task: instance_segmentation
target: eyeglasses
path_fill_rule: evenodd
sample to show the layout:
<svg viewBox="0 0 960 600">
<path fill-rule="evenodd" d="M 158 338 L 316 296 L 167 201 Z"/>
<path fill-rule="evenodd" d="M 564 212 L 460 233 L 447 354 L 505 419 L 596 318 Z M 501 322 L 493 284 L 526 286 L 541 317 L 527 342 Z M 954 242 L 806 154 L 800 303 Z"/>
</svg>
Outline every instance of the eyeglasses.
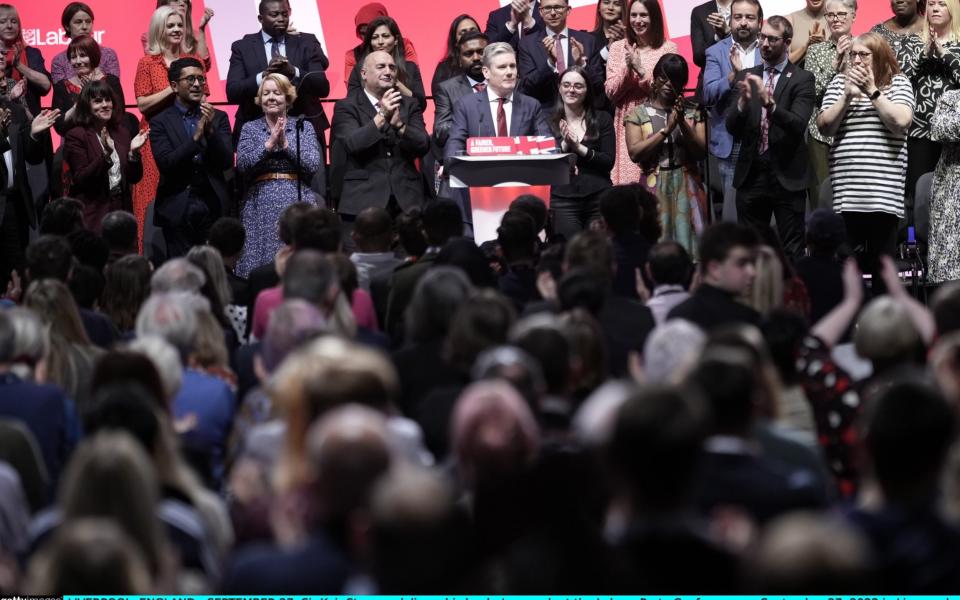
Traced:
<svg viewBox="0 0 960 600">
<path fill-rule="evenodd" d="M 828 13 L 830 12 L 824 14 L 826 20 L 830 21 L 839 20 L 844 20 L 848 17 L 850 13 L 846 12 Z"/>
<path fill-rule="evenodd" d="M 570 7 L 561 5 L 545 6 L 541 5 L 540 9 L 542 13 L 561 13 L 567 11 Z"/>
<path fill-rule="evenodd" d="M 784 39 L 782 36 L 771 36 L 761 33 L 757 35 L 760 42 L 766 41 L 770 43 L 776 43 Z"/>
<path fill-rule="evenodd" d="M 583 91 L 586 89 L 586 85 L 581 83 L 562 82 L 560 85 L 561 89 L 568 90 L 572 89 L 576 91 Z"/>
<path fill-rule="evenodd" d="M 872 53 L 869 51 L 865 51 L 859 52 L 850 50 L 852 51 L 848 51 L 851 58 L 858 58 L 862 61 L 866 61 L 872 57 Z"/>
<path fill-rule="evenodd" d="M 195 83 L 199 83 L 202 84 L 206 83 L 207 79 L 205 76 L 194 75 L 190 75 L 179 79 L 180 82 L 185 81 L 192 85 Z"/>
</svg>

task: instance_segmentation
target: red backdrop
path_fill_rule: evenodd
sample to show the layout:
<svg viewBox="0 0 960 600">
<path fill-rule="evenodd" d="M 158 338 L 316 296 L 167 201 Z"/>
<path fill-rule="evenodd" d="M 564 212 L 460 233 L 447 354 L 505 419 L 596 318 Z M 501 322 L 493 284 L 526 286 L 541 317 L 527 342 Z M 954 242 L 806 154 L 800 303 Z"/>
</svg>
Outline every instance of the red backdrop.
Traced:
<svg viewBox="0 0 960 600">
<path fill-rule="evenodd" d="M 398 22 L 405 37 L 414 41 L 419 57 L 425 85 L 429 85 L 435 66 L 442 56 L 448 27 L 453 18 L 463 12 L 471 13 L 484 28 L 489 11 L 500 5 L 496 0 L 475 0 L 471 2 L 425 2 L 413 0 L 380 0 Z M 328 73 L 332 86 L 331 99 L 344 96 L 343 59 L 345 51 L 356 45 L 354 14 L 368 0 L 291 0 L 294 23 L 299 29 L 317 34 L 331 62 Z M 139 36 L 146 31 L 155 2 L 151 0 L 86 0 L 95 12 L 94 32 L 101 43 L 116 50 L 120 57 L 124 90 L 131 102 L 136 65 L 143 52 Z M 259 28 L 256 16 L 257 0 L 194 0 L 194 23 L 207 5 L 217 11 L 208 29 L 208 39 L 214 60 L 210 83 L 213 101 L 226 101 L 224 86 L 232 41 Z M 30 3 L 17 3 L 27 41 L 42 51 L 48 66 L 53 56 L 65 48 L 66 42 L 59 20 L 65 1 L 38 0 Z M 690 9 L 703 0 L 660 0 L 666 11 L 668 35 L 677 42 L 686 58 L 691 58 L 688 33 Z M 871 0 L 861 4 L 854 32 L 859 33 L 891 14 L 886 0 Z M 572 0 L 571 27 L 593 29 L 596 1 Z M 803 0 L 765 0 L 764 5 L 766 14 L 786 13 L 802 6 Z M 695 81 L 695 69 L 690 80 Z M 49 95 L 43 104 L 49 104 Z"/>
</svg>

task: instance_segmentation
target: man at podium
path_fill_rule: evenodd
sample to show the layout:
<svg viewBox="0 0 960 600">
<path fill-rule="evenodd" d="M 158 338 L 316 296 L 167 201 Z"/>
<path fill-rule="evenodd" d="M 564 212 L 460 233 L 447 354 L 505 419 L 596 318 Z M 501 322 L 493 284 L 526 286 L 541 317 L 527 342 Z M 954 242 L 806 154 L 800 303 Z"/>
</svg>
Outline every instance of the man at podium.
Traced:
<svg viewBox="0 0 960 600">
<path fill-rule="evenodd" d="M 517 80 L 517 61 L 513 48 L 503 41 L 486 45 L 483 56 L 483 74 L 485 78 L 485 89 L 479 93 L 462 96 L 455 104 L 453 121 L 445 150 L 445 159 L 464 154 L 468 137 L 553 136 L 540 109 L 540 102 L 515 91 Z"/>
</svg>

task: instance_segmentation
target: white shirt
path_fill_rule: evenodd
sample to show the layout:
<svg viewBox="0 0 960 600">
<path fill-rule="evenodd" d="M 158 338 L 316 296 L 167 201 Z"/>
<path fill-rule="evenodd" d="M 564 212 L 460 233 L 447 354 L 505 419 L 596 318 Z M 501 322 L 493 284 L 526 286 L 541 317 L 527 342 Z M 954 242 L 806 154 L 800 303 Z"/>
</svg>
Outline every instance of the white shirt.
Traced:
<svg viewBox="0 0 960 600">
<path fill-rule="evenodd" d="M 737 42 L 733 42 L 733 47 L 739 55 L 741 63 L 743 69 L 748 69 L 756 66 L 756 61 L 758 45 L 759 44 L 758 40 L 753 40 L 755 41 L 745 49 Z"/>
<path fill-rule="evenodd" d="M 264 44 L 266 59 L 268 66 L 273 59 L 272 54 L 272 42 L 273 38 L 261 29 L 261 34 Z M 286 36 L 283 35 L 279 44 L 279 51 L 281 56 L 286 57 Z M 264 73 L 262 72 L 256 75 L 256 81 L 259 86 L 262 82 Z M 299 68 L 295 66 L 295 76 L 299 78 L 300 74 Z"/>
<path fill-rule="evenodd" d="M 371 94 L 364 86 L 363 90 L 368 99 L 374 107 L 375 111 L 379 109 L 380 100 Z"/>
<path fill-rule="evenodd" d="M 546 30 L 546 34 L 552 38 L 554 38 L 557 33 L 561 36 L 561 45 L 565 67 L 570 67 L 569 61 L 572 61 L 569 49 L 569 38 L 570 40 L 569 28 L 565 27 L 562 31 L 558 32 L 554 32 L 548 29 Z M 558 72 L 556 62 L 550 59 L 548 54 L 548 66 L 556 72 Z"/>
<path fill-rule="evenodd" d="M 108 174 L 109 189 L 112 191 L 120 186 L 122 178 L 120 160 L 115 143 L 110 156 L 112 163 L 109 169 Z M 102 140 L 98 134 L 97 138 L 100 143 L 102 149 L 106 151 Z"/>
<path fill-rule="evenodd" d="M 493 128 L 496 133 L 497 129 L 497 117 L 499 102 L 498 103 L 499 98 L 493 91 L 489 85 L 487 85 L 486 91 L 491 110 Z M 506 117 L 507 130 L 507 134 L 509 137 L 510 128 L 512 121 L 512 108 L 513 104 L 512 99 L 512 93 L 506 97 L 506 101 L 504 104 L 504 109 Z"/>
</svg>

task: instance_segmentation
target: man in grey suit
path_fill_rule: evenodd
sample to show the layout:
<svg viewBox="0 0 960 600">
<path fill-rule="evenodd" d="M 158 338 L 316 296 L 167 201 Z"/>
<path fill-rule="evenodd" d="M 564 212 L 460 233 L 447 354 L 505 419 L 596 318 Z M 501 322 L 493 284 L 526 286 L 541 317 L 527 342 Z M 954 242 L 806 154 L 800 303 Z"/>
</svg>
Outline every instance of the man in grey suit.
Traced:
<svg viewBox="0 0 960 600">
<path fill-rule="evenodd" d="M 440 151 L 441 158 L 453 121 L 454 106 L 459 97 L 484 91 L 486 86 L 483 70 L 483 54 L 488 42 L 486 35 L 478 32 L 467 32 L 458 40 L 457 53 L 462 74 L 441 82 L 434 93 L 435 113 L 434 128 L 432 137 L 435 145 Z"/>
<path fill-rule="evenodd" d="M 453 122 L 450 128 L 444 154 L 446 159 L 465 154 L 466 141 L 469 137 L 520 136 L 552 136 L 538 101 L 515 91 L 517 83 L 517 60 L 513 48 L 505 42 L 488 44 L 484 51 L 482 71 L 487 84 L 484 92 L 461 97 L 455 104 Z"/>
<path fill-rule="evenodd" d="M 415 162 L 427 152 L 429 144 L 421 109 L 415 98 L 403 96 L 396 88 L 397 67 L 390 53 L 377 51 L 367 55 L 361 70 L 362 87 L 335 104 L 331 134 L 343 148 L 343 165 L 334 165 L 334 169 L 343 168 L 343 188 L 339 210 L 345 221 L 352 221 L 363 209 L 373 206 L 385 208 L 394 216 L 421 206 L 424 198 L 424 186 Z"/>
</svg>

